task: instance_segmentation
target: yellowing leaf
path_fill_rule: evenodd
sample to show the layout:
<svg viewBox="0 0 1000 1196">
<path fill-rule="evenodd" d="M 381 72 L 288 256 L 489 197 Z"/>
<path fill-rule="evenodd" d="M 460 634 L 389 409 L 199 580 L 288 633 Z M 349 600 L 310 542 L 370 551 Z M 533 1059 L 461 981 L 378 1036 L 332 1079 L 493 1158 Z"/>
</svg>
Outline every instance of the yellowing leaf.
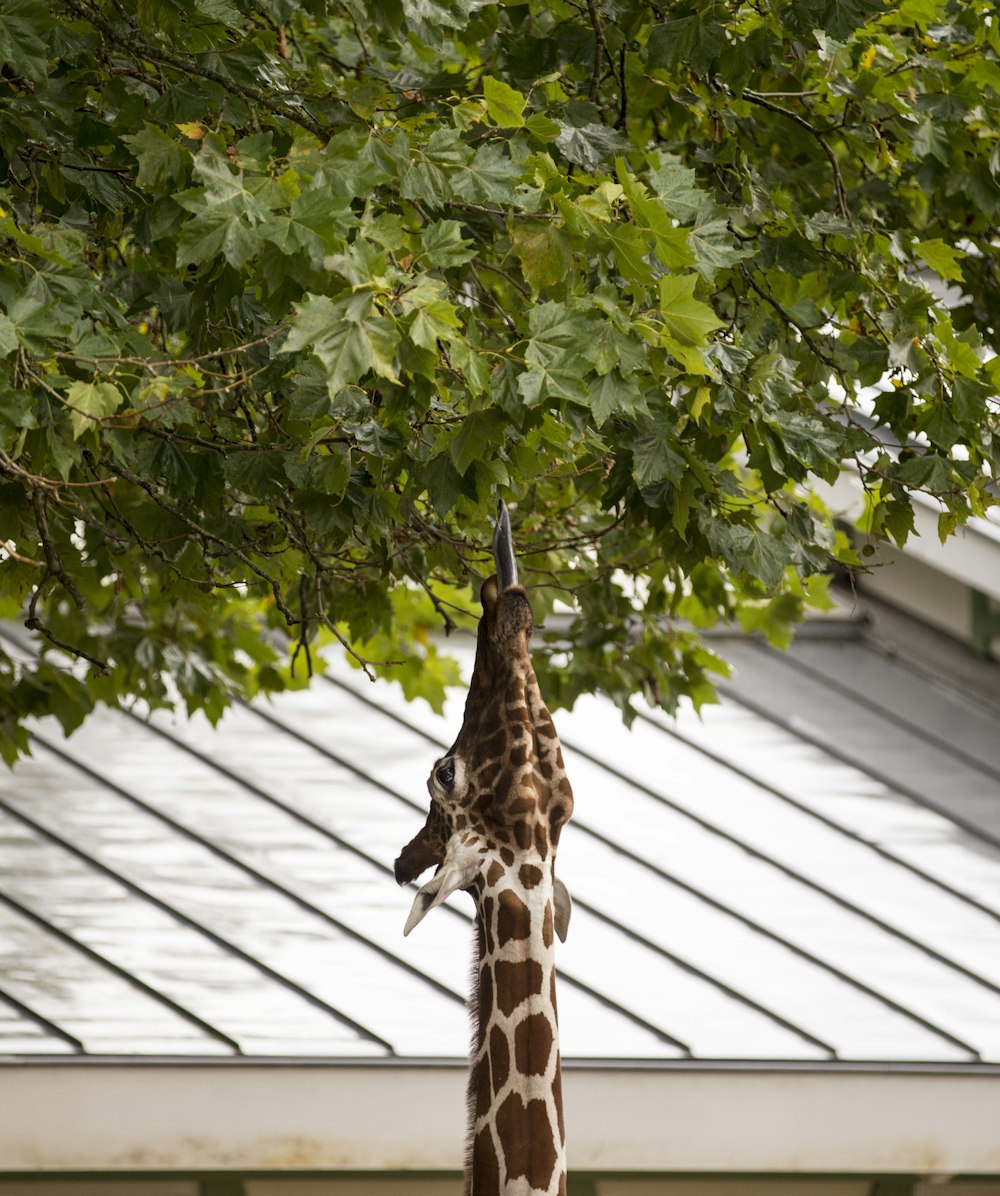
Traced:
<svg viewBox="0 0 1000 1196">
<path fill-rule="evenodd" d="M 483 80 L 484 93 L 487 106 L 487 112 L 491 120 L 499 126 L 510 128 L 520 127 L 524 125 L 523 113 L 526 102 L 525 97 L 507 84 L 490 76 L 485 76 Z"/>
<path fill-rule="evenodd" d="M 174 126 L 186 137 L 192 140 L 201 140 L 207 135 L 208 131 L 203 125 L 198 122 L 182 122 Z"/>
<path fill-rule="evenodd" d="M 693 294 L 697 279 L 696 274 L 674 275 L 662 276 L 659 281 L 660 306 L 666 333 L 681 345 L 694 347 L 705 345 L 710 334 L 723 325 L 709 305 L 695 299 Z"/>
<path fill-rule="evenodd" d="M 874 44 L 870 44 L 861 55 L 860 62 L 862 69 L 866 70 L 870 70 L 874 62 L 876 55 L 876 48 Z"/>
<path fill-rule="evenodd" d="M 115 412 L 123 400 L 123 393 L 111 382 L 92 382 L 74 381 L 67 390 L 66 400 L 70 408 L 70 415 L 74 439 L 78 438 L 84 431 L 95 426 L 99 421 Z"/>
<path fill-rule="evenodd" d="M 711 397 L 711 393 L 708 387 L 699 387 L 690 400 L 689 408 L 691 416 L 696 422 L 700 422 L 703 410 L 709 405 Z"/>
<path fill-rule="evenodd" d="M 512 243 L 514 252 L 520 261 L 524 276 L 535 293 L 545 287 L 555 285 L 564 279 L 572 263 L 570 247 L 560 227 L 553 222 L 532 222 L 519 225 L 513 230 Z"/>
<path fill-rule="evenodd" d="M 936 273 L 944 280 L 963 281 L 963 276 L 958 260 L 966 256 L 962 251 L 947 244 L 939 238 L 926 241 L 918 241 L 914 246 L 915 253 Z"/>
</svg>

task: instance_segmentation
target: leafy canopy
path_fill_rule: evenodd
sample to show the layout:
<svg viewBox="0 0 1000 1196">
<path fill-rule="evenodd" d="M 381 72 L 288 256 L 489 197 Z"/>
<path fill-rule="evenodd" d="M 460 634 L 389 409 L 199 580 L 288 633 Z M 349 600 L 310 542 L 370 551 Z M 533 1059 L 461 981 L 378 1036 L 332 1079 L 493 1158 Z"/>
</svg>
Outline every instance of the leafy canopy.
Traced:
<svg viewBox="0 0 1000 1196">
<path fill-rule="evenodd" d="M 230 696 L 302 683 L 316 637 L 341 638 L 364 660 L 398 659 L 406 692 L 438 702 L 454 671 L 427 633 L 470 602 L 497 494 L 507 497 L 540 619 L 565 602 L 569 623 L 541 637 L 542 684 L 556 705 L 598 685 L 626 706 L 637 692 L 664 706 L 707 700 L 720 663 L 689 628 L 735 618 L 782 641 L 833 565 L 857 561 L 814 489 L 851 470 L 866 488 L 866 531 L 903 544 L 912 527 L 912 492 L 940 500 L 942 537 L 988 506 L 998 460 L 996 235 L 1000 214 L 1000 23 L 989 0 L 682 0 L 666 9 L 629 0 L 375 0 L 52 0 L 0 0 L 0 617 L 25 620 L 44 650 L 38 661 L 0 651 L 0 748 L 8 760 L 27 748 L 24 719 L 53 711 L 71 731 L 97 702 L 183 703 L 217 718 Z"/>
</svg>

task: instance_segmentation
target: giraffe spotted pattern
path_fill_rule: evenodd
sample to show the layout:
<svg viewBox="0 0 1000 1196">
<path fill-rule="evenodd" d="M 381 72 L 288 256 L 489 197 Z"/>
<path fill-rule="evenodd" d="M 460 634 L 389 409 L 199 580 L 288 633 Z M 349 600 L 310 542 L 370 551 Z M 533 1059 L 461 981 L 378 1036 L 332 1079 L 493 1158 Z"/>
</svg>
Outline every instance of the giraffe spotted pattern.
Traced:
<svg viewBox="0 0 1000 1196">
<path fill-rule="evenodd" d="M 472 1193 L 476 1196 L 527 1196 L 542 1193 L 552 1196 L 565 1191 L 564 1156 L 553 940 L 544 930 L 552 925 L 551 864 L 536 858 L 526 863 L 522 858 L 499 875 L 492 869 L 493 884 L 485 884 L 477 901 L 479 929 L 478 1016 L 470 1082 L 472 1114 Z M 531 884 L 526 887 L 521 874 L 527 868 Z"/>
<path fill-rule="evenodd" d="M 508 525 L 506 543 L 499 533 L 493 549 L 503 586 L 493 577 L 484 585 L 475 664 L 461 730 L 449 753 L 436 763 L 427 782 L 432 804 L 424 826 L 395 862 L 397 880 L 407 883 L 433 865 L 438 871 L 417 893 L 404 933 L 408 932 L 436 905 L 459 888 L 470 892 L 476 904 L 476 990 L 472 1004 L 474 1027 L 469 1086 L 469 1132 L 465 1196 L 564 1196 L 566 1189 L 565 1143 L 558 1034 L 554 953 L 555 931 L 563 938 L 570 904 L 553 868 L 561 829 L 572 813 L 573 800 L 555 727 L 542 699 L 527 648 L 533 621 L 527 596 L 516 580 Z"/>
</svg>

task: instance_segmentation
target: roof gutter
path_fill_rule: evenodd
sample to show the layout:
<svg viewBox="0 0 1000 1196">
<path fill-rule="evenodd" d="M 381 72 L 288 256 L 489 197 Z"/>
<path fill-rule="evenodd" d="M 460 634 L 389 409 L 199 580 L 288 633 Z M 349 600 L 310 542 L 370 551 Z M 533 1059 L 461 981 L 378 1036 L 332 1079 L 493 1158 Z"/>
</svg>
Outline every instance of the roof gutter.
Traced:
<svg viewBox="0 0 1000 1196">
<path fill-rule="evenodd" d="M 463 1155 L 466 1067 L 460 1062 L 391 1060 L 391 1066 L 325 1061 L 35 1061 L 0 1067 L 0 1174 L 228 1172 L 287 1175 L 337 1171 L 458 1172 Z M 567 1061 L 564 1083 L 572 1168 L 578 1172 L 806 1175 L 1000 1175 L 1000 1068 L 987 1066 L 718 1064 L 652 1065 Z"/>
</svg>

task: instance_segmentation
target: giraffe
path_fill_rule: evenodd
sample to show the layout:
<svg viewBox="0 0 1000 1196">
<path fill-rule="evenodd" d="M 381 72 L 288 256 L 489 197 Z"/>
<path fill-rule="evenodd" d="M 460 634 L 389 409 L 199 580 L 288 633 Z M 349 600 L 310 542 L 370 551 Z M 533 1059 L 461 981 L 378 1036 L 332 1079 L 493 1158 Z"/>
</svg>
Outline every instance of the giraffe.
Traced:
<svg viewBox="0 0 1000 1196">
<path fill-rule="evenodd" d="M 472 1045 L 468 1094 L 469 1128 L 465 1172 L 465 1196 L 566 1196 L 565 1142 L 556 1002 L 553 931 L 564 941 L 570 914 L 569 892 L 553 872 L 560 831 L 572 813 L 573 799 L 553 721 L 541 696 L 527 647 L 533 624 L 530 602 L 518 580 L 507 508 L 501 501 L 493 544 L 496 573 L 482 585 L 476 656 L 462 726 L 452 747 L 433 767 L 427 784 L 432 801 L 426 823 L 401 853 L 394 866 L 398 883 L 410 882 L 433 865 L 438 871 L 417 893 L 403 933 L 408 934 L 428 912 L 460 888 L 474 898 L 476 919 Z"/>
</svg>

